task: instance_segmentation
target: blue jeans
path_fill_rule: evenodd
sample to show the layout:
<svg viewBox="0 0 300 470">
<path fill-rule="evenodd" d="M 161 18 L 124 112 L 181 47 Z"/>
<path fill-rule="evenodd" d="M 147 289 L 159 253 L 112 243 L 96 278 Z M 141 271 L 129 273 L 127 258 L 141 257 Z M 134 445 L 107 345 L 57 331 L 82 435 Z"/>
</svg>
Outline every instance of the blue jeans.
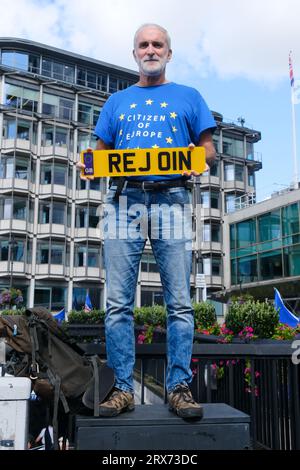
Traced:
<svg viewBox="0 0 300 470">
<path fill-rule="evenodd" d="M 133 392 L 133 369 L 135 361 L 135 343 L 133 313 L 134 301 L 140 261 L 147 238 L 151 241 L 152 250 L 159 268 L 165 301 L 167 308 L 167 369 L 166 386 L 169 393 L 178 383 L 189 384 L 193 378 L 190 367 L 194 330 L 194 314 L 191 303 L 190 292 L 190 278 L 192 263 L 191 236 L 191 192 L 182 186 L 161 191 L 150 191 L 134 188 L 127 188 L 123 190 L 118 203 L 113 200 L 115 189 L 111 188 L 106 197 L 104 224 L 104 259 L 106 271 L 107 302 L 105 320 L 106 346 L 108 365 L 114 369 L 116 380 L 115 386 L 120 389 Z"/>
</svg>

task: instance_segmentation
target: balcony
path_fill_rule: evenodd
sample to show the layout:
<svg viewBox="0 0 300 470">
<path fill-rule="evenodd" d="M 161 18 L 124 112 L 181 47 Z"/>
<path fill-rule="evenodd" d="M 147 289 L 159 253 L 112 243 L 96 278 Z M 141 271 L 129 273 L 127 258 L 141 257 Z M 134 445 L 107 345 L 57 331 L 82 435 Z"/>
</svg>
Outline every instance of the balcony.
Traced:
<svg viewBox="0 0 300 470">
<path fill-rule="evenodd" d="M 49 196 L 53 196 L 57 197 L 61 196 L 66 197 L 67 195 L 68 188 L 66 186 L 55 184 L 40 184 L 39 189 L 40 195 Z"/>
<path fill-rule="evenodd" d="M 37 149 L 36 145 L 31 143 L 30 140 L 22 139 L 18 138 L 14 139 L 5 139 L 5 137 L 2 141 L 2 152 L 4 153 L 8 153 L 4 151 L 12 151 L 16 150 L 21 153 L 32 153 L 36 154 Z"/>
<path fill-rule="evenodd" d="M 74 236 L 76 240 L 76 241 L 85 240 L 87 239 L 87 237 L 91 239 L 100 240 L 101 238 L 100 229 L 94 228 L 88 227 L 90 228 L 75 228 L 74 232 Z"/>
<path fill-rule="evenodd" d="M 236 180 L 232 181 L 224 181 L 224 189 L 225 193 L 227 189 L 229 191 L 237 190 L 244 191 L 245 189 L 245 184 L 243 181 L 239 181 Z"/>
<path fill-rule="evenodd" d="M 25 276 L 25 264 L 24 262 L 14 261 L 13 262 L 7 261 L 1 261 L 0 264 L 0 274 L 3 276 L 9 276 L 11 273 L 12 268 L 14 276 L 18 275 L 19 274 L 24 274 Z"/>
<path fill-rule="evenodd" d="M 100 280 L 101 274 L 101 269 L 98 267 L 87 267 L 81 266 L 83 267 L 75 267 L 73 271 L 73 276 L 75 281 L 84 280 L 89 280 L 96 279 L 97 281 Z"/>
<path fill-rule="evenodd" d="M 49 157 L 51 158 L 54 156 L 63 157 L 64 160 L 70 158 L 68 157 L 72 157 L 72 153 L 70 151 L 67 146 L 50 145 L 46 145 L 41 147 L 41 154 L 42 160 L 46 160 L 47 158 L 45 157 Z"/>
<path fill-rule="evenodd" d="M 57 278 L 64 278 L 65 274 L 65 266 L 63 265 L 49 264 L 37 264 L 36 267 L 36 278 L 41 279 L 50 277 L 54 279 Z"/>
<path fill-rule="evenodd" d="M 26 220 L 12 219 L 2 219 L 4 220 L 0 220 L 0 230 L 6 231 L 11 229 L 20 232 L 26 232 L 27 228 L 27 222 Z"/>
<path fill-rule="evenodd" d="M 67 231 L 67 227 L 65 225 L 52 223 L 53 224 L 47 223 L 43 224 L 38 224 L 38 228 L 37 233 L 40 235 L 50 235 L 54 236 L 56 235 L 61 236 L 65 236 Z"/>
<path fill-rule="evenodd" d="M 0 178 L 0 190 L 4 192 L 10 191 L 13 189 L 22 192 L 28 192 L 32 185 L 28 180 L 16 178 Z"/>
</svg>

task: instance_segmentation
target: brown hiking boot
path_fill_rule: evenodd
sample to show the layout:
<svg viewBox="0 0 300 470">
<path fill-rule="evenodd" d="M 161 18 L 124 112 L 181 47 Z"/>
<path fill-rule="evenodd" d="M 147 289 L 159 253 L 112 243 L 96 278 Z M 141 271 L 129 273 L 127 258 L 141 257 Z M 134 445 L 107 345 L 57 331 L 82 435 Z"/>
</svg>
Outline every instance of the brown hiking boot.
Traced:
<svg viewBox="0 0 300 470">
<path fill-rule="evenodd" d="M 125 411 L 130 411 L 134 410 L 135 405 L 134 404 L 134 397 L 132 393 L 128 392 L 118 389 L 114 388 L 112 392 L 109 396 L 107 400 L 99 405 L 99 415 L 107 417 L 113 417 Z"/>
<path fill-rule="evenodd" d="M 182 418 L 188 418 L 201 419 L 203 416 L 203 407 L 194 400 L 189 387 L 183 384 L 179 384 L 168 394 L 169 410 L 174 412 Z"/>
</svg>

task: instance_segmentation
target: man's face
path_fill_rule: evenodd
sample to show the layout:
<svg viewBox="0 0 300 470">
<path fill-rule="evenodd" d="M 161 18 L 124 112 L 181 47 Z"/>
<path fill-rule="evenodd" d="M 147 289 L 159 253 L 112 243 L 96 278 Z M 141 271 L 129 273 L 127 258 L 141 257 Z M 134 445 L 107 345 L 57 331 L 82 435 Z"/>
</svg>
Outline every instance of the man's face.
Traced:
<svg viewBox="0 0 300 470">
<path fill-rule="evenodd" d="M 164 71 L 167 63 L 170 60 L 172 53 L 167 43 L 166 36 L 163 32 L 156 28 L 152 27 L 146 27 L 140 31 L 136 37 L 135 48 L 133 52 L 134 56 L 139 68 L 139 71 L 146 76 L 158 76 Z"/>
</svg>

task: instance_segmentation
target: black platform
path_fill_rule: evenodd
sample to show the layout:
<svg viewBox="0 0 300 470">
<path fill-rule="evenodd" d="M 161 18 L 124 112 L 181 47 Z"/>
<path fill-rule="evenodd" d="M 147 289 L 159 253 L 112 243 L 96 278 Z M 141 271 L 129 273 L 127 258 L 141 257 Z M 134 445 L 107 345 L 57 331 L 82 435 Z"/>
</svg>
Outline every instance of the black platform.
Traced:
<svg viewBox="0 0 300 470">
<path fill-rule="evenodd" d="M 234 450 L 250 448 L 250 417 L 246 414 L 235 409 L 225 404 L 204 404 L 204 417 L 201 421 L 184 420 L 168 410 L 168 405 L 137 405 L 134 411 L 124 413 L 114 418 L 97 418 L 82 416 L 76 416 L 75 427 L 75 449 L 83 450 L 218 450 L 230 449 Z"/>
</svg>

